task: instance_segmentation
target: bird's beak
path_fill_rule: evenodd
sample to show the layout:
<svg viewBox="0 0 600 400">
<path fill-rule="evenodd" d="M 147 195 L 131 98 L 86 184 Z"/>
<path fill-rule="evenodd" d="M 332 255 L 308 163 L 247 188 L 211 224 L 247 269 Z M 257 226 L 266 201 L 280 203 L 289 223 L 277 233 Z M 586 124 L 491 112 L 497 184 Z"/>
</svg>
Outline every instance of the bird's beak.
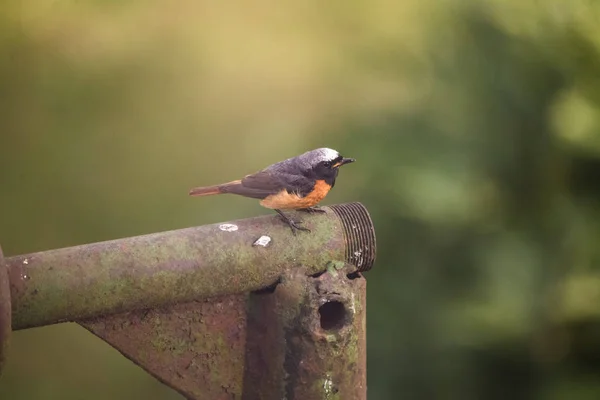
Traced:
<svg viewBox="0 0 600 400">
<path fill-rule="evenodd" d="M 343 158 L 342 160 L 337 163 L 332 167 L 336 168 L 339 167 L 343 165 L 351 163 L 356 161 L 355 159 L 351 158 Z"/>
</svg>

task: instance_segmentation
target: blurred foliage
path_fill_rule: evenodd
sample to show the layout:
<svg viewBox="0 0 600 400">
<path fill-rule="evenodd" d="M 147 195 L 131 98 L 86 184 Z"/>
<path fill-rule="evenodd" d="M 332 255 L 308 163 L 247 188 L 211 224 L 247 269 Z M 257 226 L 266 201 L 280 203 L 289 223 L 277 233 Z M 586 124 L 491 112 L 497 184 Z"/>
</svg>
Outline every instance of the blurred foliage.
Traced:
<svg viewBox="0 0 600 400">
<path fill-rule="evenodd" d="M 0 9 L 0 243 L 9 255 L 268 213 L 250 200 L 231 197 L 192 200 L 187 197 L 189 187 L 226 181 L 317 146 L 330 146 L 360 161 L 344 170 L 327 203 L 361 200 L 371 211 L 378 234 L 378 262 L 369 274 L 368 357 L 369 399 L 595 399 L 600 397 L 600 319 L 593 302 L 600 298 L 599 250 L 600 228 L 600 5 L 591 1 L 534 0 L 317 2 L 281 4 L 265 0 L 246 5 L 223 2 L 85 2 L 8 0 Z M 0 398 L 13 399 L 180 399 L 77 325 L 65 324 L 14 333 L 8 363 L 0 380 Z"/>
</svg>

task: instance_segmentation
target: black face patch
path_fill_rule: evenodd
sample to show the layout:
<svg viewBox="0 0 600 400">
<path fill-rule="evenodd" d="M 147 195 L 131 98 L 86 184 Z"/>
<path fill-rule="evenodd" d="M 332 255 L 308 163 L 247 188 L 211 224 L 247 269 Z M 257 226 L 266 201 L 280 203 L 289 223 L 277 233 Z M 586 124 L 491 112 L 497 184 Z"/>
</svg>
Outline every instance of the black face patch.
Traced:
<svg viewBox="0 0 600 400">
<path fill-rule="evenodd" d="M 333 167 L 344 159 L 341 155 L 332 160 L 320 162 L 314 167 L 312 171 L 311 178 L 318 180 L 324 180 L 325 182 L 333 187 L 339 171 L 337 167 Z"/>
<path fill-rule="evenodd" d="M 342 161 L 343 159 L 343 157 L 341 155 L 332 160 L 324 162 L 324 164 L 326 167 L 333 168 L 337 168 Z"/>
</svg>

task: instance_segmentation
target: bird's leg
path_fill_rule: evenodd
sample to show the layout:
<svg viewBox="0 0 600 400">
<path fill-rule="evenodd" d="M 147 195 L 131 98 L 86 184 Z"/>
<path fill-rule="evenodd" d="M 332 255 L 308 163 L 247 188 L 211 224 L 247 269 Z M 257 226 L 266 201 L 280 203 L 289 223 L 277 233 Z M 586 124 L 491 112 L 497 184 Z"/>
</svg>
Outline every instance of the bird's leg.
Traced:
<svg viewBox="0 0 600 400">
<path fill-rule="evenodd" d="M 312 206 L 314 207 L 310 207 L 298 209 L 298 211 L 301 211 L 311 213 L 325 213 L 327 212 L 318 206 Z"/>
<path fill-rule="evenodd" d="M 295 236 L 297 230 L 307 231 L 310 232 L 310 229 L 303 227 L 299 226 L 300 222 L 297 222 L 293 220 L 284 214 L 281 210 L 275 209 L 275 210 L 290 227 L 292 230 L 292 232 Z"/>
</svg>

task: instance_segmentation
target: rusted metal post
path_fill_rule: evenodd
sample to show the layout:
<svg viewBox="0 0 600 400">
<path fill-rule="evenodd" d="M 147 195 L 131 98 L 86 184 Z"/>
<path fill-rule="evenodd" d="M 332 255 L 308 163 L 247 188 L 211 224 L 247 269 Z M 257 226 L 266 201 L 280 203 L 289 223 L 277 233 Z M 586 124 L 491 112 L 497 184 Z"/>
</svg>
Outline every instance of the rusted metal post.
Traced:
<svg viewBox="0 0 600 400">
<path fill-rule="evenodd" d="M 65 321 L 123 312 L 210 297 L 255 290 L 275 283 L 286 269 L 303 268 L 308 275 L 322 271 L 328 261 L 337 260 L 352 262 L 362 269 L 373 263 L 369 257 L 374 257 L 373 243 L 364 242 L 365 237 L 356 236 L 358 221 L 351 222 L 342 211 L 346 206 L 326 208 L 327 213 L 315 215 L 303 215 L 306 225 L 313 231 L 309 234 L 291 235 L 289 228 L 275 216 L 265 216 L 235 221 L 230 223 L 209 225 L 23 255 L 7 258 L 11 288 L 13 329 L 21 329 Z M 356 247 L 361 252 L 358 260 L 352 251 Z M 264 243 L 258 241 L 263 236 Z"/>
<path fill-rule="evenodd" d="M 337 270 L 333 268 L 318 277 L 308 277 L 296 271 L 289 271 L 271 295 L 251 294 L 247 335 L 246 370 L 243 399 L 303 399 L 307 400 L 328 399 L 366 399 L 366 280 L 360 276 L 348 278 L 348 269 Z"/>
</svg>

